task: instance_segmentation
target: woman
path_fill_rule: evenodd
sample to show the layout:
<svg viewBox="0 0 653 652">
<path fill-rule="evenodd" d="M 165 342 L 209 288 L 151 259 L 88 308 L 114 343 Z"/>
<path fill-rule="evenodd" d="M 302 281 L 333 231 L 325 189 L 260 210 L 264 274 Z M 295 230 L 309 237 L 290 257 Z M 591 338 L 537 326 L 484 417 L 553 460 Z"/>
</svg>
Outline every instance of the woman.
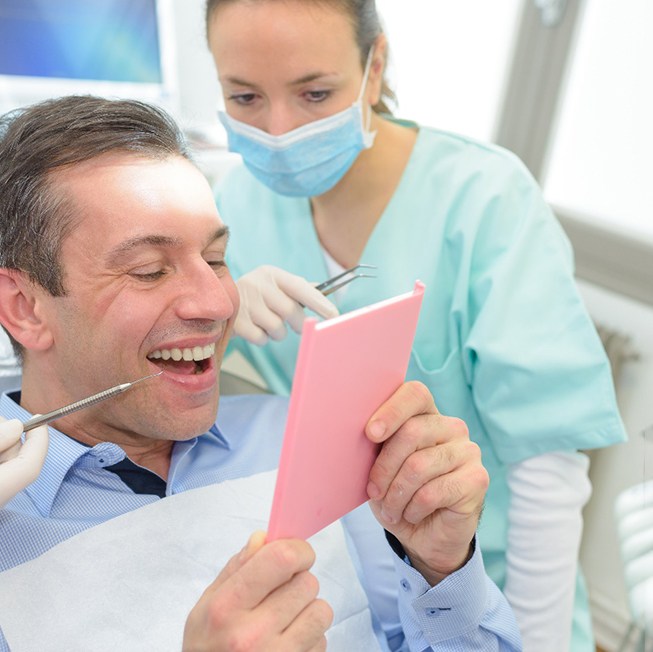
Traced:
<svg viewBox="0 0 653 652">
<path fill-rule="evenodd" d="M 297 330 L 302 304 L 328 316 L 324 304 L 306 302 L 308 279 L 315 282 L 360 262 L 377 265 L 376 280 L 356 280 L 336 302 L 342 312 L 409 290 L 416 278 L 426 283 L 426 293 L 407 377 L 427 384 L 442 412 L 465 419 L 492 479 L 479 535 L 488 573 L 504 590 L 518 618 L 526 650 L 593 650 L 587 598 L 577 574 L 577 558 L 582 526 L 581 510 L 590 495 L 587 458 L 579 450 L 609 445 L 624 439 L 607 360 L 574 284 L 570 246 L 524 165 L 503 149 L 391 118 L 383 101 L 389 95 L 384 79 L 387 44 L 372 0 L 208 0 L 207 35 L 227 105 L 221 116 L 232 150 L 241 153 L 245 164 L 226 179 L 218 195 L 219 210 L 231 229 L 230 264 L 242 295 L 238 346 L 276 393 L 289 392 L 299 340 L 294 333 L 285 336 L 284 320 Z"/>
</svg>

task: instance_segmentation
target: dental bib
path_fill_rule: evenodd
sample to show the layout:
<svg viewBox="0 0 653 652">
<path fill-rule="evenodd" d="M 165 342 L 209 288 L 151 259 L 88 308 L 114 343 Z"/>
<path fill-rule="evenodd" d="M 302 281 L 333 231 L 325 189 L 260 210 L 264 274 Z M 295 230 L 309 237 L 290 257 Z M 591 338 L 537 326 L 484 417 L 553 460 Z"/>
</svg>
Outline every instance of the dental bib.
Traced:
<svg viewBox="0 0 653 652">
<path fill-rule="evenodd" d="M 232 555 L 242 549 L 253 531 L 266 529 L 276 476 L 276 470 L 177 494 L 106 522 L 62 542 L 38 558 L 0 574 L 0 626 L 13 652 L 95 652 L 136 651 L 179 652 L 182 648 L 183 629 L 189 612 Z M 342 526 L 338 521 L 309 539 L 317 555 L 312 570 L 320 582 L 320 594 L 334 609 L 334 622 L 327 634 L 329 652 L 371 651 L 380 649 L 372 624 L 368 602 L 349 556 Z"/>
</svg>

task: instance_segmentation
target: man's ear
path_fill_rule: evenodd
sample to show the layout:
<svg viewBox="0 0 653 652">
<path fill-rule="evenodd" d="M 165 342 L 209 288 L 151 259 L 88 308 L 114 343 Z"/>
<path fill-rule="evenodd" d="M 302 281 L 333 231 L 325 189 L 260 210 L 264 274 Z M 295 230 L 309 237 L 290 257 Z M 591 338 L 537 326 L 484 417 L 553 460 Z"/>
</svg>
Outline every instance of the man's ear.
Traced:
<svg viewBox="0 0 653 652">
<path fill-rule="evenodd" d="M 0 322 L 11 335 L 18 342 L 27 350 L 45 350 L 51 346 L 54 341 L 41 307 L 41 298 L 46 292 L 29 280 L 24 272 L 12 269 L 0 268 Z"/>
</svg>

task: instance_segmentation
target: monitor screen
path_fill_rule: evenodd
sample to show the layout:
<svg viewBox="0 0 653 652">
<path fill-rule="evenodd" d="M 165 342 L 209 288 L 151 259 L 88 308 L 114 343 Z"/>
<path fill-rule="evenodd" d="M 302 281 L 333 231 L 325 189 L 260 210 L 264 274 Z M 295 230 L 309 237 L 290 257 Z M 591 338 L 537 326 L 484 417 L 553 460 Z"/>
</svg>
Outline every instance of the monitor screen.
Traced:
<svg viewBox="0 0 653 652">
<path fill-rule="evenodd" d="M 160 0 L 0 0 L 0 105 L 5 109 L 54 96 L 72 93 L 89 93 L 122 97 L 133 97 L 161 103 L 169 108 L 174 96 L 172 75 L 169 66 L 173 33 L 169 1 Z"/>
</svg>

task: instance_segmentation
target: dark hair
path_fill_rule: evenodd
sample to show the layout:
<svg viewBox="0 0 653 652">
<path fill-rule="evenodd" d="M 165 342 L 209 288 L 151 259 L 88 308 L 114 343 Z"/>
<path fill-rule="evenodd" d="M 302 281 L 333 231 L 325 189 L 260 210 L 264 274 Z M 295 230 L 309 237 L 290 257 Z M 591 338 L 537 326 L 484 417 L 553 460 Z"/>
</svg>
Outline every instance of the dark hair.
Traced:
<svg viewBox="0 0 653 652">
<path fill-rule="evenodd" d="M 383 31 L 381 21 L 375 5 L 375 0 L 302 0 L 321 4 L 335 6 L 342 9 L 350 18 L 352 22 L 361 56 L 361 66 L 365 66 L 369 52 L 376 39 Z M 384 74 L 379 102 L 373 108 L 374 112 L 391 114 L 390 104 L 396 105 L 396 95 L 389 85 Z M 212 13 L 222 4 L 233 3 L 244 0 L 206 0 L 205 15 L 207 38 Z M 246 0 L 251 3 L 262 0 Z M 386 48 L 386 66 L 388 51 Z M 278 0 L 263 0 L 269 2 Z"/>
<path fill-rule="evenodd" d="M 76 217 L 75 207 L 57 191 L 51 174 L 60 168 L 84 162 L 107 153 L 118 151 L 130 152 L 157 159 L 179 156 L 190 159 L 184 138 L 174 121 L 162 109 L 134 100 L 112 100 L 91 96 L 68 96 L 46 101 L 13 111 L 0 117 L 0 267 L 21 270 L 53 296 L 66 295 L 60 256 L 62 242 L 74 226 Z M 15 350 L 19 355 L 22 347 L 11 338 Z"/>
</svg>

